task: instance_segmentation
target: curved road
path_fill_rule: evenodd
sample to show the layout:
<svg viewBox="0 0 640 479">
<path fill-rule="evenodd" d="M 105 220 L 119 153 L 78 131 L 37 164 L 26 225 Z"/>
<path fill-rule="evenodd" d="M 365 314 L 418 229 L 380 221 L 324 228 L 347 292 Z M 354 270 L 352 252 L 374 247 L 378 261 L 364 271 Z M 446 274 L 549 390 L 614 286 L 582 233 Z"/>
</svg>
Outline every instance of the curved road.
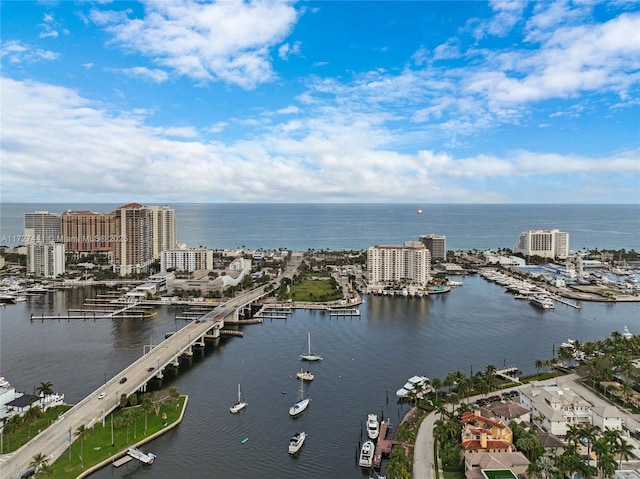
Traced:
<svg viewBox="0 0 640 479">
<path fill-rule="evenodd" d="M 439 418 L 439 414 L 435 411 L 426 416 L 420 426 L 416 439 L 414 450 L 413 479 L 435 479 L 433 449 L 434 444 L 433 435 L 434 423 Z M 559 387 L 566 386 L 596 407 L 599 406 L 612 405 L 600 396 L 576 381 L 578 377 L 575 373 L 551 379 L 537 382 L 535 383 L 539 385 L 558 385 Z M 640 427 L 640 423 L 639 419 L 625 410 L 620 411 L 625 414 L 625 426 L 630 431 L 634 431 Z M 482 395 L 468 398 L 470 402 L 480 399 Z M 504 390 L 517 390 L 526 385 L 522 385 L 506 389 Z"/>
</svg>

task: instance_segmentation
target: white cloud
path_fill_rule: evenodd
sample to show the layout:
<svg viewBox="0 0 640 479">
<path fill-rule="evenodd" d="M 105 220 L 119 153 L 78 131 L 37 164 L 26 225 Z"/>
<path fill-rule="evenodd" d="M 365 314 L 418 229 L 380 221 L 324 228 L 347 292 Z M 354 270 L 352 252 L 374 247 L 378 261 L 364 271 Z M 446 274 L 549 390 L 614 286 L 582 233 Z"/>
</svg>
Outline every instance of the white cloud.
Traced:
<svg viewBox="0 0 640 479">
<path fill-rule="evenodd" d="M 113 35 L 114 41 L 127 49 L 149 57 L 154 61 L 200 83 L 219 80 L 251 90 L 261 83 L 272 80 L 274 76 L 269 56 L 270 50 L 289 34 L 298 17 L 296 10 L 287 2 L 234 2 L 202 3 L 191 0 L 183 0 L 174 2 L 160 2 L 150 1 L 145 4 L 144 18 L 130 19 L 125 12 L 109 12 L 92 10 L 91 19 Z"/>
<path fill-rule="evenodd" d="M 287 60 L 290 55 L 299 55 L 301 48 L 301 42 L 297 41 L 291 45 L 288 43 L 282 44 L 278 50 L 278 54 L 279 58 L 283 60 Z"/>
<path fill-rule="evenodd" d="M 35 63 L 43 60 L 46 61 L 51 61 L 59 58 L 59 54 L 55 52 L 32 47 L 19 41 L 9 40 L 1 43 L 0 48 L 0 54 L 2 59 L 14 64 L 27 63 Z"/>
<path fill-rule="evenodd" d="M 464 201 L 517 201 L 501 191 L 504 181 L 524 177 L 533 182 L 541 175 L 584 175 L 586 188 L 598 183 L 604 164 L 610 173 L 637 175 L 639 150 L 622 151 L 600 158 L 518 150 L 504 156 L 480 155 L 458 158 L 449 153 L 426 150 L 399 154 L 388 146 L 396 140 L 396 133 L 384 128 L 380 117 L 323 107 L 307 117 L 272 125 L 263 135 L 249 135 L 251 139 L 230 143 L 201 141 L 201 133 L 191 128 L 173 127 L 157 128 L 146 125 L 145 111 L 120 114 L 109 113 L 108 106 L 89 101 L 72 90 L 31 81 L 23 82 L 2 77 L 1 87 L 3 111 L 1 121 L 3 172 L 3 199 L 47 199 L 61 195 L 69 201 L 120 201 L 133 190 L 141 200 L 184 201 L 300 201 L 369 201 L 373 197 L 382 202 L 414 202 L 418 193 L 421 201 L 459 202 Z M 466 181 L 483 179 L 484 188 L 472 192 Z M 226 127 L 225 123 L 210 126 L 210 131 Z"/>
<path fill-rule="evenodd" d="M 151 69 L 144 67 L 131 67 L 133 68 L 120 69 L 121 72 L 128 76 L 140 78 L 146 80 L 150 80 L 156 83 L 161 83 L 167 81 L 169 75 L 165 71 L 158 69 Z"/>
</svg>

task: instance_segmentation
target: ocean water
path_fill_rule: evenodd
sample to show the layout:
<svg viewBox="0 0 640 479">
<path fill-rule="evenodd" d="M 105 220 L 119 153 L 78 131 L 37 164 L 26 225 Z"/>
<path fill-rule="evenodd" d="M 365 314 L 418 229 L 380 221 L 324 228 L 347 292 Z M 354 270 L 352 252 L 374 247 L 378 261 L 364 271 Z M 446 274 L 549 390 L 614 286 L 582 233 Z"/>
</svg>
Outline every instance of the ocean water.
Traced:
<svg viewBox="0 0 640 479">
<path fill-rule="evenodd" d="M 193 247 L 202 246 L 215 249 L 243 247 L 253 249 L 267 249 L 286 248 L 298 251 L 311 249 L 346 250 L 364 250 L 373 245 L 397 245 L 409 240 L 416 240 L 420 235 L 434 233 L 446 236 L 448 250 L 513 248 L 521 232 L 533 229 L 557 229 L 570 233 L 570 249 L 577 250 L 584 248 L 640 250 L 640 204 L 612 205 L 583 205 L 430 204 L 426 205 L 414 204 L 178 204 L 168 205 L 175 209 L 179 241 Z M 68 209 L 108 212 L 119 206 L 114 204 L 50 204 L 2 203 L 0 207 L 0 245 L 14 246 L 11 239 L 24 233 L 23 213 L 41 210 L 60 213 Z M 416 214 L 420 208 L 424 214 Z"/>
</svg>

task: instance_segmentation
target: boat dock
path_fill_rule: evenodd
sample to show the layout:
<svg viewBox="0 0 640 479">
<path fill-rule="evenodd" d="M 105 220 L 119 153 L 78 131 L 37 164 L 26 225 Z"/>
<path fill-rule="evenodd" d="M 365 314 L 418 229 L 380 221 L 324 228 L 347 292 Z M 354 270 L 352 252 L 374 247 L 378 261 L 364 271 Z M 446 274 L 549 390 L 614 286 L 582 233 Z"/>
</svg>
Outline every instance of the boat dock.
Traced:
<svg viewBox="0 0 640 479">
<path fill-rule="evenodd" d="M 385 421 L 381 421 L 380 426 L 379 435 L 376 446 L 373 460 L 373 464 L 374 468 L 380 468 L 382 459 L 383 456 L 387 456 L 391 453 L 392 445 L 401 443 L 400 441 L 388 439 L 386 437 L 387 432 L 390 422 L 389 418 Z"/>
<path fill-rule="evenodd" d="M 501 378 L 509 381 L 520 382 L 518 375 L 519 371 L 518 367 L 512 366 L 513 367 L 504 368 L 500 370 L 495 371 L 494 375 Z"/>
<path fill-rule="evenodd" d="M 329 308 L 328 311 L 330 316 L 360 316 L 360 312 L 359 309 L 351 308 Z"/>
<path fill-rule="evenodd" d="M 552 295 L 553 300 L 554 300 L 562 304 L 572 307 L 576 309 L 581 309 L 581 305 L 577 304 L 578 303 L 573 303 L 559 296 L 554 295 L 553 297 Z"/>
<path fill-rule="evenodd" d="M 127 451 L 127 455 L 142 462 L 146 464 L 152 464 L 156 456 L 152 453 L 146 453 L 134 447 L 130 447 Z"/>
</svg>

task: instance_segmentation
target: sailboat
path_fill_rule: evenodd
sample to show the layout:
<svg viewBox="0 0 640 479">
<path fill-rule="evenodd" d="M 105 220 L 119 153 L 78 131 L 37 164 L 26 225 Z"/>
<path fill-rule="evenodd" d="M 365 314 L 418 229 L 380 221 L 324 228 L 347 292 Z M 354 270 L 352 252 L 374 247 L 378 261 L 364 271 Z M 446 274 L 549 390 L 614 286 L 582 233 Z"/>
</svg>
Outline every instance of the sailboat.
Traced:
<svg viewBox="0 0 640 479">
<path fill-rule="evenodd" d="M 300 388 L 298 392 L 298 399 L 294 405 L 289 408 L 289 413 L 291 417 L 296 416 L 304 411 L 308 406 L 311 400 L 310 398 L 304 398 L 304 392 L 303 381 L 299 381 L 300 384 Z"/>
<path fill-rule="evenodd" d="M 300 355 L 301 360 L 312 361 L 318 361 L 324 359 L 318 354 L 314 353 L 311 346 L 310 333 L 308 333 L 308 339 L 307 343 L 308 347 L 307 348 L 307 352 Z"/>
<path fill-rule="evenodd" d="M 240 384 L 238 384 L 238 398 L 237 402 L 230 407 L 230 412 L 232 413 L 236 413 L 240 411 L 245 408 L 248 404 L 247 402 L 242 401 L 242 397 L 241 393 Z"/>
</svg>

